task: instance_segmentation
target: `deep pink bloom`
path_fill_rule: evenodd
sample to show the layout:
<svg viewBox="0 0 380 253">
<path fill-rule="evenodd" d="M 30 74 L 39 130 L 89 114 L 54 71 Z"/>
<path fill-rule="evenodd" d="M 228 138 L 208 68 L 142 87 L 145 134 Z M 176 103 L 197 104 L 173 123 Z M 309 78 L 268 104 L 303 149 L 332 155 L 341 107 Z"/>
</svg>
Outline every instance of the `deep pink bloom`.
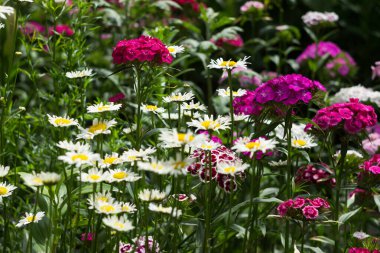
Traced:
<svg viewBox="0 0 380 253">
<path fill-rule="evenodd" d="M 111 102 L 115 103 L 125 98 L 125 95 L 122 93 L 117 93 L 117 94 L 109 98 L 108 101 Z"/>
<path fill-rule="evenodd" d="M 45 27 L 39 23 L 35 21 L 28 21 L 30 22 L 26 22 L 25 26 L 20 28 L 22 33 L 25 35 L 31 36 L 35 34 L 40 33 L 41 34 L 45 32 Z"/>
<path fill-rule="evenodd" d="M 178 3 L 180 5 L 186 5 L 183 8 L 187 9 L 186 6 L 189 5 L 192 7 L 193 11 L 197 12 L 201 11 L 199 9 L 200 7 L 198 2 L 194 0 L 174 0 L 174 2 Z"/>
<path fill-rule="evenodd" d="M 285 216 L 287 213 L 288 209 L 292 207 L 294 202 L 291 198 L 290 200 L 285 201 L 278 206 L 277 209 L 278 212 L 280 216 Z"/>
<path fill-rule="evenodd" d="M 363 248 L 350 248 L 348 252 L 349 253 L 371 253 L 371 251 L 367 249 Z"/>
<path fill-rule="evenodd" d="M 216 46 L 221 47 L 226 46 L 224 45 L 229 45 L 235 47 L 243 47 L 244 43 L 244 42 L 241 36 L 239 35 L 237 35 L 233 38 L 219 38 L 219 39 L 215 41 L 216 40 L 211 39 L 211 42 L 215 44 Z"/>
<path fill-rule="evenodd" d="M 116 64 L 124 64 L 136 62 L 150 62 L 159 64 L 166 63 L 170 64 L 173 60 L 173 59 L 165 45 L 159 39 L 151 37 L 145 36 L 140 36 L 139 38 L 128 40 L 122 40 L 118 42 L 112 53 L 113 61 Z"/>
<path fill-rule="evenodd" d="M 68 25 L 63 24 L 59 24 L 54 27 L 49 27 L 49 35 L 51 36 L 55 34 L 56 33 L 70 37 L 73 36 L 74 32 Z"/>
<path fill-rule="evenodd" d="M 240 11 L 243 13 L 247 12 L 251 12 L 257 10 L 261 10 L 265 7 L 263 3 L 258 1 L 247 1 L 245 4 L 240 7 Z"/>
<path fill-rule="evenodd" d="M 308 199 L 308 202 L 313 206 L 317 208 L 323 207 L 324 208 L 330 208 L 330 207 L 329 203 L 325 200 L 319 197 L 318 197 L 314 199 Z"/>
<path fill-rule="evenodd" d="M 366 161 L 358 167 L 361 169 L 365 171 L 373 174 L 378 175 L 380 174 L 380 154 L 375 154 L 373 157 Z"/>
<path fill-rule="evenodd" d="M 310 219 L 316 219 L 318 217 L 319 213 L 317 208 L 313 206 L 305 206 L 302 210 L 302 212 L 305 218 Z"/>
<path fill-rule="evenodd" d="M 307 183 L 321 185 L 326 185 L 335 186 L 336 180 L 335 182 L 335 178 L 332 177 L 331 169 L 327 166 L 329 165 L 323 163 L 319 164 L 310 164 L 303 166 L 298 169 L 296 173 L 295 182 L 299 184 L 303 183 Z"/>
<path fill-rule="evenodd" d="M 293 207 L 297 209 L 300 208 L 302 208 L 305 204 L 305 200 L 306 199 L 302 198 L 299 197 L 295 199 L 293 203 Z"/>
<path fill-rule="evenodd" d="M 81 241 L 92 241 L 93 239 L 94 233 L 88 232 L 90 233 L 82 233 L 81 236 Z"/>
</svg>

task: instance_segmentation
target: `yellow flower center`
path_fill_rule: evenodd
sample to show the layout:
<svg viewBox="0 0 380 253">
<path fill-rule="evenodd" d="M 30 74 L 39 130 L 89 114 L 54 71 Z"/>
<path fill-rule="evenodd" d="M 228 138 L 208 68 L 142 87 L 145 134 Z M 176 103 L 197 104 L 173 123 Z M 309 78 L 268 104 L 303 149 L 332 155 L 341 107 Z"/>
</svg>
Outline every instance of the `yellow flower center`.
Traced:
<svg viewBox="0 0 380 253">
<path fill-rule="evenodd" d="M 100 179 L 101 176 L 97 174 L 90 174 L 89 177 L 90 179 L 96 181 L 96 180 Z"/>
<path fill-rule="evenodd" d="M 100 207 L 100 209 L 102 212 L 106 212 L 107 213 L 115 211 L 115 207 L 111 205 L 104 205 Z"/>
<path fill-rule="evenodd" d="M 80 160 L 85 161 L 86 161 L 90 158 L 85 154 L 77 154 L 75 155 L 74 155 L 71 157 L 72 161 Z"/>
<path fill-rule="evenodd" d="M 206 120 L 206 121 L 201 122 L 201 125 L 206 129 L 214 129 L 220 127 L 220 124 L 215 121 L 210 120 Z"/>
<path fill-rule="evenodd" d="M 58 125 L 67 125 L 72 123 L 72 120 L 67 119 L 63 118 L 56 118 L 54 121 L 55 124 Z"/>
<path fill-rule="evenodd" d="M 130 207 L 127 205 L 126 205 L 122 207 L 122 211 L 127 212 L 131 211 L 130 210 Z"/>
<path fill-rule="evenodd" d="M 293 144 L 296 145 L 300 146 L 304 146 L 308 143 L 304 140 L 302 139 L 295 139 L 297 140 L 293 140 Z"/>
<path fill-rule="evenodd" d="M 6 187 L 0 186 L 0 196 L 3 195 L 4 195 L 8 193 L 8 189 Z"/>
<path fill-rule="evenodd" d="M 201 147 L 203 149 L 212 149 L 212 145 L 206 144 L 202 144 Z"/>
<path fill-rule="evenodd" d="M 122 229 L 126 226 L 122 223 L 118 222 L 117 221 L 114 225 L 120 229 Z"/>
<path fill-rule="evenodd" d="M 163 165 L 155 163 L 151 163 L 151 165 L 152 169 L 157 170 L 162 170 L 164 168 Z"/>
<path fill-rule="evenodd" d="M 260 143 L 258 142 L 249 142 L 245 145 L 246 147 L 246 148 L 250 149 L 259 148 L 260 147 Z"/>
<path fill-rule="evenodd" d="M 98 107 L 98 111 L 102 112 L 100 111 L 105 111 L 110 110 L 110 106 L 108 105 L 102 105 L 104 106 L 100 106 Z"/>
<path fill-rule="evenodd" d="M 125 172 L 123 171 L 119 171 L 121 172 L 117 172 L 113 174 L 113 178 L 118 179 L 123 179 L 129 175 Z"/>
<path fill-rule="evenodd" d="M 37 177 L 35 177 L 35 179 L 34 177 L 32 181 L 36 184 L 42 184 L 43 182 L 41 178 Z"/>
<path fill-rule="evenodd" d="M 177 136 L 179 142 L 185 142 L 186 140 L 186 134 L 184 133 L 178 133 Z M 193 135 L 189 135 L 188 138 L 188 139 L 190 142 L 193 141 L 194 137 Z"/>
<path fill-rule="evenodd" d="M 228 167 L 224 168 L 224 172 L 227 173 L 234 173 L 236 171 L 236 167 L 232 166 L 230 167 Z"/>
<path fill-rule="evenodd" d="M 234 67 L 237 63 L 234 61 L 222 61 L 224 62 L 220 63 L 220 66 L 225 67 Z"/>
<path fill-rule="evenodd" d="M 101 196 L 96 199 L 98 201 L 104 202 L 108 202 L 109 201 L 108 197 L 104 196 Z"/>
<path fill-rule="evenodd" d="M 138 159 L 137 156 L 128 156 L 127 159 L 131 161 L 134 161 Z"/>
<path fill-rule="evenodd" d="M 150 111 L 155 111 L 159 108 L 157 106 L 153 105 L 146 105 L 146 109 Z"/>
<path fill-rule="evenodd" d="M 175 170 L 183 168 L 186 166 L 186 163 L 182 161 L 177 161 L 179 162 L 175 162 L 174 165 L 174 169 L 177 169 Z"/>
<path fill-rule="evenodd" d="M 93 133 L 93 134 L 98 131 L 102 132 L 106 130 L 107 129 L 107 125 L 104 123 L 100 123 L 93 125 L 89 128 L 89 132 Z"/>
<path fill-rule="evenodd" d="M 35 215 L 31 215 L 33 216 L 28 216 L 25 218 L 28 222 L 32 222 L 35 221 Z"/>
<path fill-rule="evenodd" d="M 171 100 L 181 100 L 182 98 L 182 96 L 178 95 L 174 95 L 170 97 L 173 99 Z"/>
<path fill-rule="evenodd" d="M 168 47 L 168 51 L 171 53 L 175 52 L 175 48 L 173 47 Z"/>
<path fill-rule="evenodd" d="M 117 159 L 117 157 L 107 157 L 102 161 L 106 164 L 113 164 Z"/>
</svg>

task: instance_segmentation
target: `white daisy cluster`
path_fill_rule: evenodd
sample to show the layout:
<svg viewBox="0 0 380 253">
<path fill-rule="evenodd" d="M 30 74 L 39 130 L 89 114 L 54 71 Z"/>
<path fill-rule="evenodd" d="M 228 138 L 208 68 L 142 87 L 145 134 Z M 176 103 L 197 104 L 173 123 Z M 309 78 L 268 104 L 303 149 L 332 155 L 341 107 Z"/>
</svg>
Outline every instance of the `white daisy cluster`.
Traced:
<svg viewBox="0 0 380 253">
<path fill-rule="evenodd" d="M 163 97 L 163 101 L 166 103 L 177 102 L 183 102 L 192 100 L 194 98 L 194 94 L 191 92 L 187 92 L 183 93 L 183 94 L 179 92 L 176 92 L 168 96 Z"/>
<path fill-rule="evenodd" d="M 145 189 L 141 191 L 140 191 L 138 195 L 139 199 L 146 202 L 155 201 L 160 201 L 166 198 L 167 196 L 165 192 L 160 192 L 159 190 L 155 189 L 151 190 L 149 189 Z"/>
<path fill-rule="evenodd" d="M 329 24 L 329 23 L 332 24 L 338 21 L 339 18 L 337 14 L 333 12 L 320 12 L 310 11 L 305 14 L 302 17 L 303 22 L 309 27 L 315 26 L 326 23 Z"/>
<path fill-rule="evenodd" d="M 224 97 L 230 97 L 230 89 L 229 87 L 226 89 L 218 89 L 217 92 L 219 96 Z M 246 90 L 242 89 L 238 89 L 237 91 L 233 91 L 232 93 L 233 97 L 240 97 L 246 94 Z"/>
<path fill-rule="evenodd" d="M 276 140 L 272 139 L 268 139 L 261 137 L 260 137 L 256 139 L 252 139 L 252 135 L 248 137 L 241 137 L 237 139 L 232 148 L 234 150 L 239 153 L 246 152 L 250 154 L 248 155 L 252 158 L 256 152 L 260 151 L 264 153 L 275 148 L 278 143 Z"/>
<path fill-rule="evenodd" d="M 219 132 L 219 130 L 225 130 L 231 128 L 229 127 L 230 123 L 230 119 L 225 117 L 222 117 L 218 116 L 214 121 L 214 119 L 213 115 L 209 116 L 205 114 L 203 118 L 195 119 L 194 118 L 191 122 L 187 122 L 187 125 L 190 126 L 195 127 L 197 131 L 200 130 L 209 130 Z"/>
<path fill-rule="evenodd" d="M 368 101 L 374 103 L 379 106 L 380 106 L 380 92 L 378 91 L 374 91 L 373 89 L 364 87 L 360 85 L 356 86 L 354 86 L 346 88 L 341 88 L 331 99 L 331 103 L 341 103 L 349 101 L 350 98 L 357 98 L 361 101 L 363 102 Z"/>
<path fill-rule="evenodd" d="M 312 136 L 304 131 L 304 130 L 306 126 L 305 124 L 294 124 L 292 125 L 291 134 L 291 143 L 292 147 L 299 149 L 304 149 L 311 148 L 317 146 L 317 144 Z M 281 124 L 275 130 L 276 137 L 281 141 L 285 142 L 284 137 L 285 139 L 284 132 L 284 128 Z"/>
</svg>

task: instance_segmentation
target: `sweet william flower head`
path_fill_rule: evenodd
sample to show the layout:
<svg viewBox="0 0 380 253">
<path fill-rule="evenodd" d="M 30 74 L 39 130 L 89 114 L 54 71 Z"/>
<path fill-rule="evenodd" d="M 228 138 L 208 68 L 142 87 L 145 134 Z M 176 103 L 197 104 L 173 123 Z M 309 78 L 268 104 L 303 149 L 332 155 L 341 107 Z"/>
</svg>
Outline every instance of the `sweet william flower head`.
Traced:
<svg viewBox="0 0 380 253">
<path fill-rule="evenodd" d="M 318 217 L 319 213 L 317 208 L 313 206 L 305 206 L 302 210 L 302 212 L 306 219 L 316 219 Z"/>
<path fill-rule="evenodd" d="M 246 69 L 247 68 L 247 64 L 250 64 L 246 61 L 251 57 L 244 57 L 244 58 L 237 61 L 227 60 L 227 61 L 222 58 L 220 58 L 216 60 L 211 60 L 210 64 L 206 67 L 213 69 L 213 68 L 218 69 L 230 70 L 236 68 L 242 68 Z"/>
<path fill-rule="evenodd" d="M 70 28 L 70 26 L 63 24 L 59 24 L 54 27 L 49 27 L 49 35 L 52 36 L 56 34 L 56 33 L 60 35 L 64 35 L 65 36 L 70 37 L 74 35 L 74 31 Z"/>
<path fill-rule="evenodd" d="M 122 105 L 123 104 L 115 104 L 111 102 L 112 103 L 106 103 L 100 102 L 99 104 L 95 104 L 87 107 L 87 112 L 90 113 L 99 113 L 109 111 L 116 111 L 120 109 Z"/>
<path fill-rule="evenodd" d="M 16 225 L 16 227 L 21 227 L 26 225 L 30 223 L 37 223 L 45 216 L 45 212 L 37 212 L 36 214 L 30 213 L 25 213 L 25 215 Z"/>
<path fill-rule="evenodd" d="M 77 126 L 79 125 L 78 121 L 67 116 L 62 116 L 64 117 L 52 115 L 47 114 L 49 122 L 49 123 L 56 127 L 62 127 L 73 126 Z"/>
</svg>

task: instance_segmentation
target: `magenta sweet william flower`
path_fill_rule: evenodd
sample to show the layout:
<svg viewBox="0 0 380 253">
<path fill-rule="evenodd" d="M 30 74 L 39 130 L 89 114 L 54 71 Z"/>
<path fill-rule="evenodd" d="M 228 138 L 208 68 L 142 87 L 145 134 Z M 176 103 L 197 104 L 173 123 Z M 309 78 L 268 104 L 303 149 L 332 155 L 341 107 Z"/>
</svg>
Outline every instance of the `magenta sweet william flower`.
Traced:
<svg viewBox="0 0 380 253">
<path fill-rule="evenodd" d="M 318 197 L 314 199 L 307 199 L 309 203 L 313 206 L 317 208 L 323 207 L 324 208 L 330 208 L 330 206 L 328 202 L 322 198 Z"/>
<path fill-rule="evenodd" d="M 373 157 L 366 161 L 358 167 L 361 169 L 365 171 L 376 175 L 380 174 L 380 154 L 375 154 Z"/>
<path fill-rule="evenodd" d="M 349 253 L 371 253 L 371 250 L 364 248 L 350 248 L 348 252 Z"/>
<path fill-rule="evenodd" d="M 331 170 L 328 166 L 327 164 L 322 163 L 320 164 L 309 164 L 301 167 L 297 170 L 295 178 L 295 182 L 299 184 L 303 183 L 307 183 L 319 185 L 326 185 L 335 186 L 336 180 L 332 176 Z"/>
<path fill-rule="evenodd" d="M 359 132 L 367 127 L 374 126 L 377 121 L 377 116 L 372 106 L 365 105 L 359 102 L 359 100 L 351 98 L 349 102 L 345 103 L 340 103 L 334 104 L 328 107 L 320 109 L 312 120 L 323 130 L 331 130 L 340 126 L 342 126 L 345 131 L 350 134 L 355 134 Z"/>
<path fill-rule="evenodd" d="M 159 39 L 151 37 L 145 36 L 140 36 L 139 38 L 128 40 L 122 40 L 117 43 L 113 50 L 112 56 L 114 64 L 124 64 L 136 62 L 150 62 L 160 64 L 166 63 L 170 64 L 173 60 L 172 56 L 167 48 Z"/>
<path fill-rule="evenodd" d="M 317 208 L 313 206 L 305 206 L 302 210 L 302 212 L 305 217 L 305 218 L 310 219 L 316 219 L 318 217 L 319 213 Z"/>
<path fill-rule="evenodd" d="M 90 232 L 88 233 L 82 233 L 81 236 L 81 241 L 92 241 L 95 234 Z"/>
<path fill-rule="evenodd" d="M 125 98 L 125 97 L 124 93 L 118 93 L 108 99 L 109 102 L 111 102 L 115 103 Z"/>
<path fill-rule="evenodd" d="M 293 205 L 294 201 L 291 199 L 286 201 L 285 201 L 278 206 L 277 209 L 278 212 L 281 217 L 286 216 L 289 208 L 293 207 Z"/>
<path fill-rule="evenodd" d="M 197 12 L 201 11 L 199 10 L 200 6 L 198 2 L 194 0 L 174 0 L 174 2 L 178 3 L 180 5 L 190 5 L 192 7 L 193 11 Z"/>
<path fill-rule="evenodd" d="M 26 22 L 25 26 L 24 26 L 20 28 L 21 32 L 25 35 L 31 36 L 35 34 L 40 33 L 41 34 L 45 32 L 45 27 L 38 22 L 34 21 L 28 21 L 30 22 Z"/>
<path fill-rule="evenodd" d="M 240 11 L 243 13 L 250 12 L 257 10 L 261 10 L 265 7 L 263 3 L 258 1 L 249 1 L 240 7 Z"/>
<path fill-rule="evenodd" d="M 234 38 L 220 38 L 215 41 L 214 39 L 211 39 L 211 42 L 215 44 L 216 46 L 221 47 L 226 46 L 224 45 L 229 45 L 235 47 L 243 47 L 244 43 L 244 42 L 241 36 L 237 34 Z"/>
<path fill-rule="evenodd" d="M 51 36 L 55 34 L 56 33 L 70 37 L 74 35 L 74 31 L 70 28 L 70 26 L 64 24 L 60 24 L 53 27 L 49 27 L 49 35 Z"/>
<path fill-rule="evenodd" d="M 293 202 L 293 207 L 297 209 L 300 208 L 302 208 L 305 204 L 306 202 L 304 198 L 296 198 Z"/>
</svg>

